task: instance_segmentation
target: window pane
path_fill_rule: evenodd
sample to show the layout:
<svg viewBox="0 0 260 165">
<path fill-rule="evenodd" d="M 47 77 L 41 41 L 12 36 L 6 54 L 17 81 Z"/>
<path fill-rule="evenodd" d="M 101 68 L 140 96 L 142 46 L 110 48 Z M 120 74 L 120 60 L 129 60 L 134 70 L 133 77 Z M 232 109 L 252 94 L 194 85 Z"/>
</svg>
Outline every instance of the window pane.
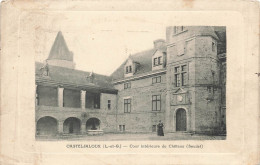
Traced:
<svg viewBox="0 0 260 165">
<path fill-rule="evenodd" d="M 176 73 L 175 78 L 176 87 L 179 87 L 180 85 L 180 76 L 181 75 L 177 74 Z"/>
<path fill-rule="evenodd" d="M 182 66 L 182 71 L 186 71 L 187 70 L 187 66 L 185 65 Z"/>
<path fill-rule="evenodd" d="M 154 58 L 154 64 L 155 66 L 158 65 L 158 58 Z"/>
<path fill-rule="evenodd" d="M 160 110 L 160 102 L 162 101 L 157 101 L 157 110 Z"/>
<path fill-rule="evenodd" d="M 178 73 L 179 71 L 179 67 L 175 67 L 175 73 Z"/>
<path fill-rule="evenodd" d="M 129 71 L 131 74 L 132 70 L 132 67 L 130 65 L 129 67 Z"/>
<path fill-rule="evenodd" d="M 158 95 L 157 100 L 161 100 L 161 95 Z"/>
<path fill-rule="evenodd" d="M 127 112 L 127 104 L 124 104 L 124 112 Z"/>
<path fill-rule="evenodd" d="M 182 85 L 187 85 L 188 81 L 187 80 L 187 73 L 185 72 L 186 73 L 182 73 Z"/>
<path fill-rule="evenodd" d="M 158 80 L 157 82 L 161 82 L 161 75 L 160 77 L 159 75 Z"/>
<path fill-rule="evenodd" d="M 158 57 L 158 63 L 159 65 L 163 63 L 162 62 L 161 57 Z"/>
<path fill-rule="evenodd" d="M 152 78 L 152 83 L 156 83 L 156 78 Z"/>
<path fill-rule="evenodd" d="M 156 109 L 156 101 L 153 101 L 152 104 L 152 110 L 155 111 Z"/>
</svg>

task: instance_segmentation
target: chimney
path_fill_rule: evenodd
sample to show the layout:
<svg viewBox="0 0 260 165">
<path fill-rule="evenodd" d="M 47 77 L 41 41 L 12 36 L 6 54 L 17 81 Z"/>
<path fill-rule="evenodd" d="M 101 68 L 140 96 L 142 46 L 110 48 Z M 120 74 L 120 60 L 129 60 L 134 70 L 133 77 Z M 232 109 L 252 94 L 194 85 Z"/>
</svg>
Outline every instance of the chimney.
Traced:
<svg viewBox="0 0 260 165">
<path fill-rule="evenodd" d="M 154 41 L 154 49 L 157 49 L 162 47 L 165 46 L 165 40 L 163 39 L 158 39 Z"/>
</svg>

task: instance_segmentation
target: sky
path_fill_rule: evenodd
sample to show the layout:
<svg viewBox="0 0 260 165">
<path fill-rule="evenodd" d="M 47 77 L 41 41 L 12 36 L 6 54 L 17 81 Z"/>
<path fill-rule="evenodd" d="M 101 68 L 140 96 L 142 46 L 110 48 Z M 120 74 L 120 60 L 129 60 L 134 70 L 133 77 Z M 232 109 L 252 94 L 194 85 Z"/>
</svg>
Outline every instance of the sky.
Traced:
<svg viewBox="0 0 260 165">
<path fill-rule="evenodd" d="M 74 61 L 78 70 L 91 71 L 95 73 L 106 75 L 110 75 L 127 59 L 130 54 L 132 55 L 138 52 L 153 48 L 153 41 L 157 39 L 166 39 L 166 20 L 161 19 L 163 15 L 163 13 L 156 15 L 152 15 L 146 12 L 65 12 L 61 13 L 57 12 L 50 12 L 47 14 L 37 14 L 33 18 L 38 20 L 34 22 L 38 25 L 35 31 L 35 42 L 34 40 L 35 47 L 36 61 L 43 62 L 48 56 L 52 45 L 58 32 L 61 31 L 64 37 L 70 51 L 72 51 L 74 55 Z"/>
</svg>

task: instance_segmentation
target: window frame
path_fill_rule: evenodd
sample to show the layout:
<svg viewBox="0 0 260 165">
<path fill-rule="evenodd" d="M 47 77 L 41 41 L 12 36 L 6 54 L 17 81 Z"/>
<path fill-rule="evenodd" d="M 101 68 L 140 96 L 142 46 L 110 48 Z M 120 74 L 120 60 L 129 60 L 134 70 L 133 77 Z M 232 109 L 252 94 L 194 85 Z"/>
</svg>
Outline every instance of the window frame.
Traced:
<svg viewBox="0 0 260 165">
<path fill-rule="evenodd" d="M 132 67 L 133 66 L 130 65 L 126 66 L 125 73 L 125 74 L 132 73 Z"/>
<path fill-rule="evenodd" d="M 130 113 L 131 111 L 131 98 L 126 98 L 128 99 L 124 99 L 124 113 Z"/>
<path fill-rule="evenodd" d="M 111 110 L 111 100 L 108 100 L 108 102 L 107 106 L 108 110 Z"/>
<path fill-rule="evenodd" d="M 182 64 L 184 65 L 175 66 L 174 69 L 175 86 L 176 87 L 187 86 L 188 84 L 188 65 L 186 64 Z M 184 68 L 185 66 L 185 70 Z"/>
<path fill-rule="evenodd" d="M 161 111 L 161 95 L 152 95 L 152 111 Z M 158 109 L 158 102 L 160 104 Z M 155 102 L 155 106 L 154 108 L 154 104 Z"/>
<path fill-rule="evenodd" d="M 163 64 L 163 57 L 162 56 L 158 56 L 158 57 L 153 58 L 153 64 L 154 68 L 155 66 L 159 66 Z"/>
<path fill-rule="evenodd" d="M 161 76 L 156 76 L 158 77 L 153 77 L 152 80 L 152 84 L 161 83 Z M 154 82 L 154 80 L 155 80 L 155 81 Z"/>
<path fill-rule="evenodd" d="M 119 131 L 121 132 L 125 132 L 125 125 L 119 125 Z"/>
<path fill-rule="evenodd" d="M 124 83 L 124 89 L 128 89 L 131 88 L 131 82 L 128 82 Z"/>
</svg>

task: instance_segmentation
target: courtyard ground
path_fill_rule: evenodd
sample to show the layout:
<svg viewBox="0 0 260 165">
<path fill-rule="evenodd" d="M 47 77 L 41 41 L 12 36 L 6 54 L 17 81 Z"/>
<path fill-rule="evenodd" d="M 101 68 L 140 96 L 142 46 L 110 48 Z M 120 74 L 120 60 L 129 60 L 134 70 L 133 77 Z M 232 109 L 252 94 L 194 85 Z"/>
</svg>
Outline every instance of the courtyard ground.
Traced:
<svg viewBox="0 0 260 165">
<path fill-rule="evenodd" d="M 102 135 L 89 136 L 87 135 L 64 135 L 61 137 L 38 137 L 35 139 L 40 140 L 48 140 L 46 141 L 52 140 L 56 141 L 57 140 L 61 140 L 68 141 L 66 140 L 78 141 L 76 140 L 83 141 L 152 141 L 171 140 L 223 140 L 227 139 L 225 135 L 220 136 L 204 135 L 199 134 L 179 133 L 168 133 L 163 136 L 159 136 L 158 137 L 156 133 L 129 133 L 120 134 L 106 133 Z"/>
</svg>

